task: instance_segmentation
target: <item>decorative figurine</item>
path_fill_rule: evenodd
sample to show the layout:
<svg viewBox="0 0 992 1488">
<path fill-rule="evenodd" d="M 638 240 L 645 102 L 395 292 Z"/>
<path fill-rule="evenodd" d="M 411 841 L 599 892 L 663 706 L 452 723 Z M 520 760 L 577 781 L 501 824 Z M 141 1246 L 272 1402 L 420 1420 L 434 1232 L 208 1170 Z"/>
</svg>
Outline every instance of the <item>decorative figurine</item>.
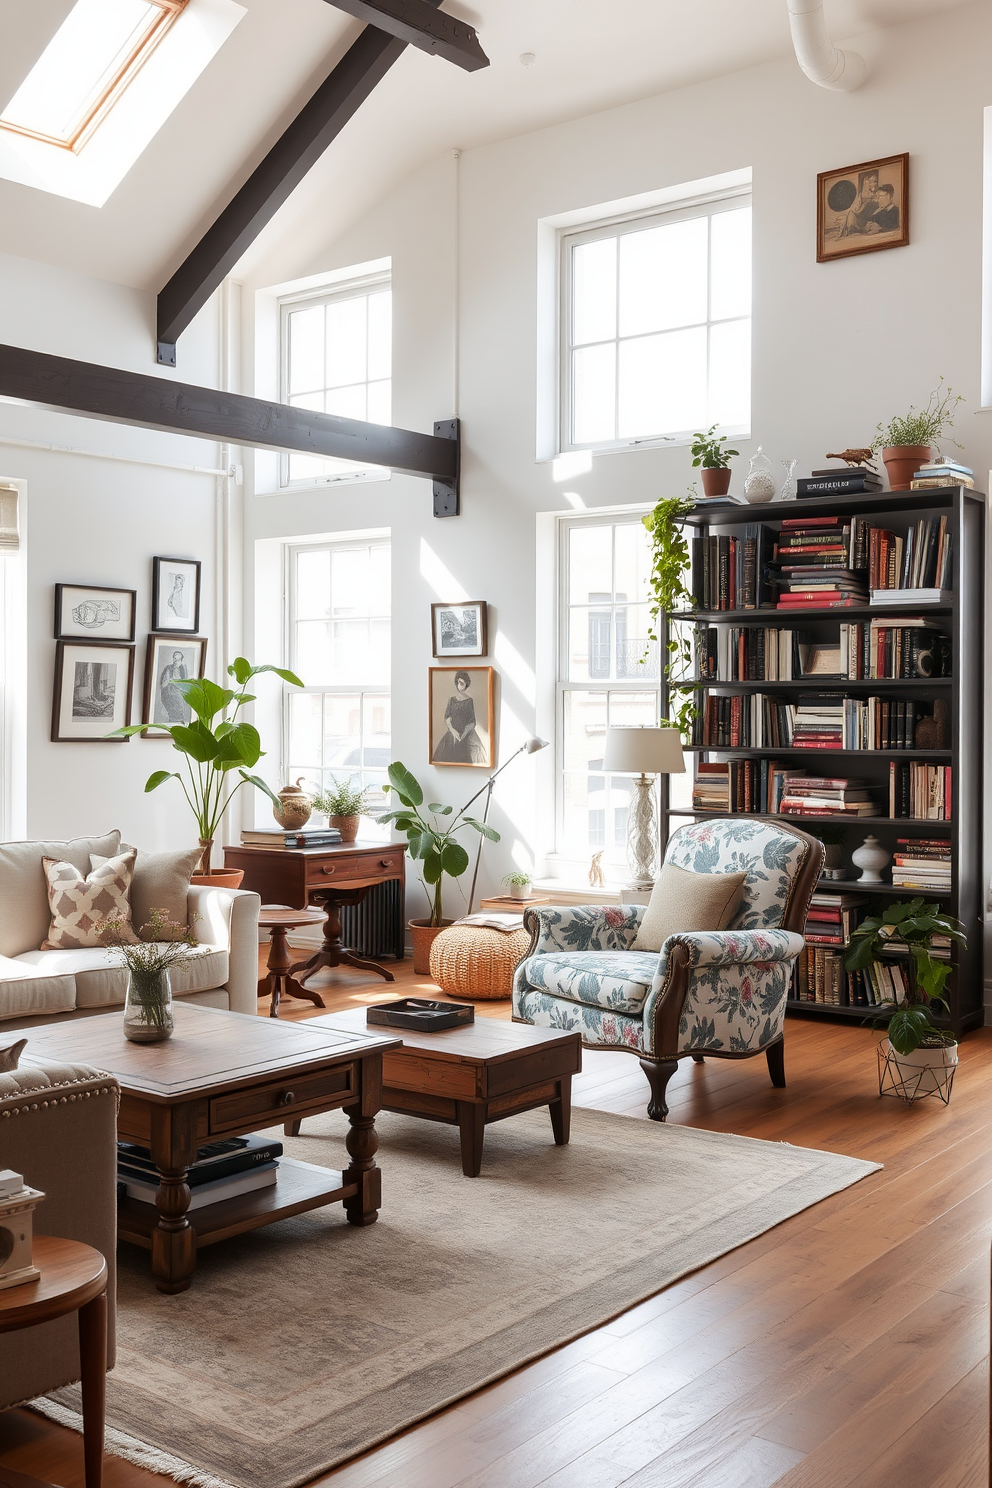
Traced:
<svg viewBox="0 0 992 1488">
<path fill-rule="evenodd" d="M 798 459 L 781 459 L 780 463 L 785 470 L 786 478 L 779 493 L 779 500 L 791 500 L 797 497 L 797 485 L 794 476 L 795 467 L 798 463 Z"/>
<path fill-rule="evenodd" d="M 32 1230 L 34 1209 L 45 1197 L 44 1193 L 26 1186 L 22 1177 L 11 1170 L 0 1171 L 0 1274 L 0 1290 L 6 1289 L 37 1280 L 41 1273 L 32 1263 Z"/>
<path fill-rule="evenodd" d="M 287 785 L 279 791 L 280 807 L 273 807 L 273 816 L 280 825 L 288 831 L 300 830 L 308 821 L 312 812 L 312 796 L 302 789 L 304 777 L 299 777 L 294 785 Z"/>
<path fill-rule="evenodd" d="M 932 706 L 932 714 L 923 717 L 917 722 L 914 732 L 914 747 L 919 750 L 947 749 L 949 738 L 949 721 L 948 704 L 946 699 L 936 699 Z"/>
<path fill-rule="evenodd" d="M 878 839 L 871 835 L 867 835 L 861 847 L 851 854 L 853 864 L 862 869 L 860 877 L 855 881 L 861 883 L 884 883 L 881 872 L 891 860 L 891 854 L 879 844 Z"/>
<path fill-rule="evenodd" d="M 763 504 L 769 502 L 775 496 L 775 481 L 772 472 L 773 467 L 771 461 L 764 453 L 760 445 L 755 454 L 750 460 L 749 472 L 744 483 L 744 499 L 750 504 Z"/>
<path fill-rule="evenodd" d="M 874 451 L 870 448 L 848 448 L 841 452 L 835 453 L 826 453 L 825 458 L 842 460 L 850 467 L 866 467 L 874 470 Z"/>
<path fill-rule="evenodd" d="M 589 885 L 594 888 L 605 887 L 605 879 L 602 864 L 603 849 L 592 856 L 589 874 Z"/>
</svg>

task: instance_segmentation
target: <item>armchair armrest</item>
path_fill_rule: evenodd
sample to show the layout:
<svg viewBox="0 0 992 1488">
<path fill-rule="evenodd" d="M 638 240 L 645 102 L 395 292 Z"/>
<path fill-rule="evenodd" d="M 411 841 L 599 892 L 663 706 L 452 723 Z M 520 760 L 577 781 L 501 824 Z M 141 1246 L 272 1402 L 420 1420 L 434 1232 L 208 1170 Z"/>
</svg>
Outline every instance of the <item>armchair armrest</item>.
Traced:
<svg viewBox="0 0 992 1488">
<path fill-rule="evenodd" d="M 261 896 L 254 892 L 213 887 L 191 886 L 188 892 L 188 916 L 198 942 L 229 949 L 229 972 L 227 986 L 230 1010 L 251 1015 L 257 1014 L 258 956 L 258 922 Z"/>
<path fill-rule="evenodd" d="M 644 911 L 644 906 L 552 906 L 525 910 L 524 925 L 532 934 L 528 955 L 556 951 L 625 951 L 631 948 L 636 937 Z"/>
<path fill-rule="evenodd" d="M 688 964 L 694 967 L 726 965 L 740 963 L 789 961 L 798 956 L 805 944 L 804 937 L 796 933 L 777 929 L 760 929 L 711 932 L 681 932 L 668 938 L 662 949 L 663 958 L 676 945 L 683 945 L 688 953 Z"/>
</svg>

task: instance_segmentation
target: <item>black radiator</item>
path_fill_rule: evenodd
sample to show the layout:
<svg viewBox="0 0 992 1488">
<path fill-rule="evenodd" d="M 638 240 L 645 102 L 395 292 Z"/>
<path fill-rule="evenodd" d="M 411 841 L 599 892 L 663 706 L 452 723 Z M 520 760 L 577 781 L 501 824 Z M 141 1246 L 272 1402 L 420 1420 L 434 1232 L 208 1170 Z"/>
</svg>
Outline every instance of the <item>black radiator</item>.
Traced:
<svg viewBox="0 0 992 1488">
<path fill-rule="evenodd" d="M 354 906 L 342 906 L 340 912 L 343 945 L 362 955 L 374 958 L 384 955 L 395 955 L 401 960 L 405 954 L 404 937 L 404 907 L 401 881 L 395 879 L 385 881 L 371 888 L 362 903 Z"/>
</svg>

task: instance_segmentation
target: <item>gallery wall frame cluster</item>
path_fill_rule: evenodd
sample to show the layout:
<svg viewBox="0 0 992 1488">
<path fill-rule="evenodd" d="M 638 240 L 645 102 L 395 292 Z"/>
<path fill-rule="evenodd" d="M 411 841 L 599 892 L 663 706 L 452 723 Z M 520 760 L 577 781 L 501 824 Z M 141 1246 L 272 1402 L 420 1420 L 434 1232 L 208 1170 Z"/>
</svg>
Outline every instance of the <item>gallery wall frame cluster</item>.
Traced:
<svg viewBox="0 0 992 1488">
<path fill-rule="evenodd" d="M 53 742 L 93 742 L 126 743 L 114 731 L 131 724 L 137 614 L 137 590 L 123 587 L 62 583 L 55 585 L 54 629 L 56 648 L 51 737 Z M 199 636 L 202 564 L 198 559 L 158 557 L 152 558 L 152 610 L 146 644 L 142 708 L 143 738 L 168 738 L 167 728 L 190 720 L 189 708 L 173 683 L 205 675 L 207 639 Z"/>
<path fill-rule="evenodd" d="M 464 664 L 457 666 L 441 666 L 429 668 L 429 760 L 432 765 L 492 769 L 496 761 L 496 716 L 495 705 L 496 675 L 493 667 Z M 488 603 L 481 600 L 431 604 L 432 651 L 438 660 L 486 657 L 489 647 Z"/>
</svg>

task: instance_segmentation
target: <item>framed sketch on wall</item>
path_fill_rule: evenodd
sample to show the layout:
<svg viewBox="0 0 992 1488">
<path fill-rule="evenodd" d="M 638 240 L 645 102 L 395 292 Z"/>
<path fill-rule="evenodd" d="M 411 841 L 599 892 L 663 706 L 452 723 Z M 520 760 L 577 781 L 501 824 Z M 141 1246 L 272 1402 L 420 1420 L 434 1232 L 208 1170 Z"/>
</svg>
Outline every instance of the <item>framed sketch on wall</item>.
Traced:
<svg viewBox="0 0 992 1488">
<path fill-rule="evenodd" d="M 903 246 L 909 243 L 909 154 L 903 153 L 843 169 L 818 173 L 817 179 L 817 262 L 824 262 L 841 257 Z"/>
<path fill-rule="evenodd" d="M 153 557 L 152 631 L 197 633 L 199 626 L 201 562 L 194 560 Z"/>
<path fill-rule="evenodd" d="M 55 584 L 55 639 L 83 638 L 101 641 L 106 640 L 133 641 L 135 636 L 136 591 L 103 586 L 62 584 Z"/>
<path fill-rule="evenodd" d="M 495 674 L 492 667 L 441 668 L 430 668 L 430 760 L 432 764 L 493 768 L 495 761 L 495 712 L 494 708 Z"/>
<path fill-rule="evenodd" d="M 179 681 L 202 678 L 204 674 L 207 643 L 206 638 L 192 638 L 179 634 L 156 634 L 147 636 L 142 721 L 145 726 L 142 738 L 168 737 L 164 731 L 177 724 L 188 724 L 191 720 L 191 709 L 174 684 Z"/>
<path fill-rule="evenodd" d="M 482 657 L 488 653 L 487 617 L 487 604 L 483 601 L 478 602 L 436 603 L 431 605 L 433 654 L 438 658 L 466 656 L 471 657 Z"/>
<path fill-rule="evenodd" d="M 60 640 L 57 646 L 51 739 L 57 742 L 128 742 L 124 739 L 107 738 L 113 731 L 130 724 L 134 653 L 133 645 L 110 643 L 83 643 L 71 640 Z"/>
</svg>

